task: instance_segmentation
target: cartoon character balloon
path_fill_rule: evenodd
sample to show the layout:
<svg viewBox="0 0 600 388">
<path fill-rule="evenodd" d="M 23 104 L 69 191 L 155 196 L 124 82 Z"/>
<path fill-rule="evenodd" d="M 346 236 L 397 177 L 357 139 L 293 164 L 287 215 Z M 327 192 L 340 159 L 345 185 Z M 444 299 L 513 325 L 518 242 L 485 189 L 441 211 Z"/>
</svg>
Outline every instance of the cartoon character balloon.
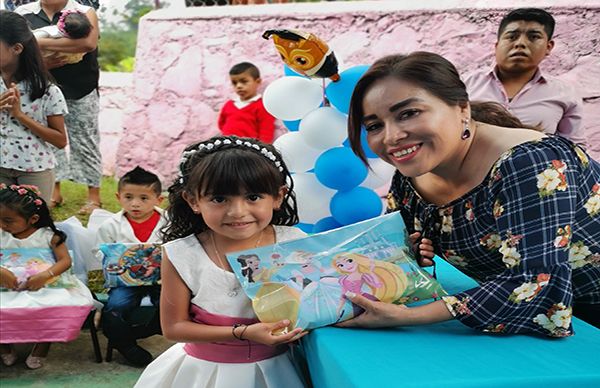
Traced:
<svg viewBox="0 0 600 388">
<path fill-rule="evenodd" d="M 334 53 L 325 42 L 313 34 L 302 31 L 281 29 L 283 30 L 268 30 L 263 33 L 263 38 L 267 40 L 272 37 L 276 48 L 284 62 L 294 70 L 301 74 L 314 78 L 329 78 L 336 83 L 340 78 L 338 71 L 338 63 Z"/>
</svg>

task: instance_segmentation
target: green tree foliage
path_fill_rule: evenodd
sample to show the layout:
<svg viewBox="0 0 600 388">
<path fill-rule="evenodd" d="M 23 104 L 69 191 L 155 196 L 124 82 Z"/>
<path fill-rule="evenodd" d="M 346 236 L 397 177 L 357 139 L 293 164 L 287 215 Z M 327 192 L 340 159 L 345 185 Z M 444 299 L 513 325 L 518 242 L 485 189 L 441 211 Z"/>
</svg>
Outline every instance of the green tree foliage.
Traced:
<svg viewBox="0 0 600 388">
<path fill-rule="evenodd" d="M 113 15 L 120 17 L 121 21 L 117 23 L 109 23 L 103 25 L 99 42 L 99 53 L 98 60 L 100 67 L 103 71 L 111 71 L 132 72 L 134 67 L 135 59 L 135 51 L 137 39 L 138 25 L 141 17 L 154 9 L 158 5 L 156 1 L 152 0 L 128 0 L 121 13 L 113 9 Z M 107 11 L 105 8 L 101 10 L 106 13 Z"/>
</svg>

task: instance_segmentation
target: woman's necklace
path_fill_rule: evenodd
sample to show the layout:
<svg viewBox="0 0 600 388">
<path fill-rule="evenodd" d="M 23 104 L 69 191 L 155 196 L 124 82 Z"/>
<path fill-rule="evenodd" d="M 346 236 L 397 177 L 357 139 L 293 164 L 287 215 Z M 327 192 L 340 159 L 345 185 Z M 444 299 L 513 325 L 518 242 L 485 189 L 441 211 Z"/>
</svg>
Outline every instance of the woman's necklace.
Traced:
<svg viewBox="0 0 600 388">
<path fill-rule="evenodd" d="M 217 247 L 217 246 L 213 231 L 211 231 L 210 236 L 211 236 L 211 240 L 218 262 L 220 266 L 224 271 L 228 271 L 229 266 L 225 264 L 222 260 L 222 256 Z M 229 290 L 227 294 L 229 297 L 233 297 L 237 296 L 240 290 L 240 283 L 236 282 L 235 286 Z M 264 232 L 264 228 L 260 234 L 254 246 L 256 248 L 258 247 L 262 239 Z"/>
</svg>

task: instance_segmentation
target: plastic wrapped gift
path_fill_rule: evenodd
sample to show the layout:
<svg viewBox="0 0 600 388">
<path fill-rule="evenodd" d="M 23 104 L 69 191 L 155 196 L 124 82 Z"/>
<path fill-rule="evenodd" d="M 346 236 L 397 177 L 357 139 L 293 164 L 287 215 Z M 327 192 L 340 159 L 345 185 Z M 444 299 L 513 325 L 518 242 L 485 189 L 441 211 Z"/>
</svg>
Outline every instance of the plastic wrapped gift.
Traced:
<svg viewBox="0 0 600 388">
<path fill-rule="evenodd" d="M 121 286 L 146 286 L 160 284 L 161 246 L 156 243 L 112 243 L 110 244 L 99 244 L 99 250 L 103 256 L 102 262 L 106 288 Z"/>
<path fill-rule="evenodd" d="M 403 221 L 399 213 L 392 213 L 355 224 L 295 240 L 229 254 L 227 258 L 247 295 L 252 299 L 254 309 L 259 319 L 264 322 L 273 322 L 289 318 L 291 328 L 298 327 L 309 329 L 325 326 L 349 319 L 362 313 L 362 309 L 349 301 L 344 295 L 348 291 L 360 294 L 370 299 L 399 304 L 405 304 L 447 295 L 439 283 L 426 271 L 419 267 L 413 255 Z"/>
<path fill-rule="evenodd" d="M 19 285 L 25 284 L 28 278 L 39 273 L 47 270 L 56 263 L 53 251 L 49 248 L 12 248 L 8 249 L 0 249 L 0 266 L 4 267 L 11 271 L 16 277 Z M 71 288 L 77 285 L 74 276 L 69 269 L 58 276 L 51 277 L 44 286 L 52 288 Z M 74 254 L 69 250 L 70 255 Z"/>
</svg>

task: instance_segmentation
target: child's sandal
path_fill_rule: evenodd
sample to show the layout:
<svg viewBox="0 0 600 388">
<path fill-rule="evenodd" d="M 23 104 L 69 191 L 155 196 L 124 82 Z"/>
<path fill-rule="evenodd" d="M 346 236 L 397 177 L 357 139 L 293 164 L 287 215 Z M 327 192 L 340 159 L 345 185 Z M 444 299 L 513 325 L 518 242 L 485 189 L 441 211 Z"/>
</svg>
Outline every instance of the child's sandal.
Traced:
<svg viewBox="0 0 600 388">
<path fill-rule="evenodd" d="M 79 209 L 78 214 L 81 215 L 90 215 L 93 211 L 93 210 L 102 208 L 102 204 L 98 202 L 90 201 L 88 201 Z"/>
<path fill-rule="evenodd" d="M 18 358 L 18 357 L 15 350 L 11 347 L 11 352 L 9 353 L 4 353 L 0 354 L 0 359 L 1 357 L 2 363 L 6 366 L 11 366 L 15 364 Z"/>
<path fill-rule="evenodd" d="M 34 356 L 30 354 L 27 358 L 25 362 L 26 366 L 30 369 L 38 369 L 42 367 L 45 359 L 45 357 L 42 357 Z"/>
</svg>

